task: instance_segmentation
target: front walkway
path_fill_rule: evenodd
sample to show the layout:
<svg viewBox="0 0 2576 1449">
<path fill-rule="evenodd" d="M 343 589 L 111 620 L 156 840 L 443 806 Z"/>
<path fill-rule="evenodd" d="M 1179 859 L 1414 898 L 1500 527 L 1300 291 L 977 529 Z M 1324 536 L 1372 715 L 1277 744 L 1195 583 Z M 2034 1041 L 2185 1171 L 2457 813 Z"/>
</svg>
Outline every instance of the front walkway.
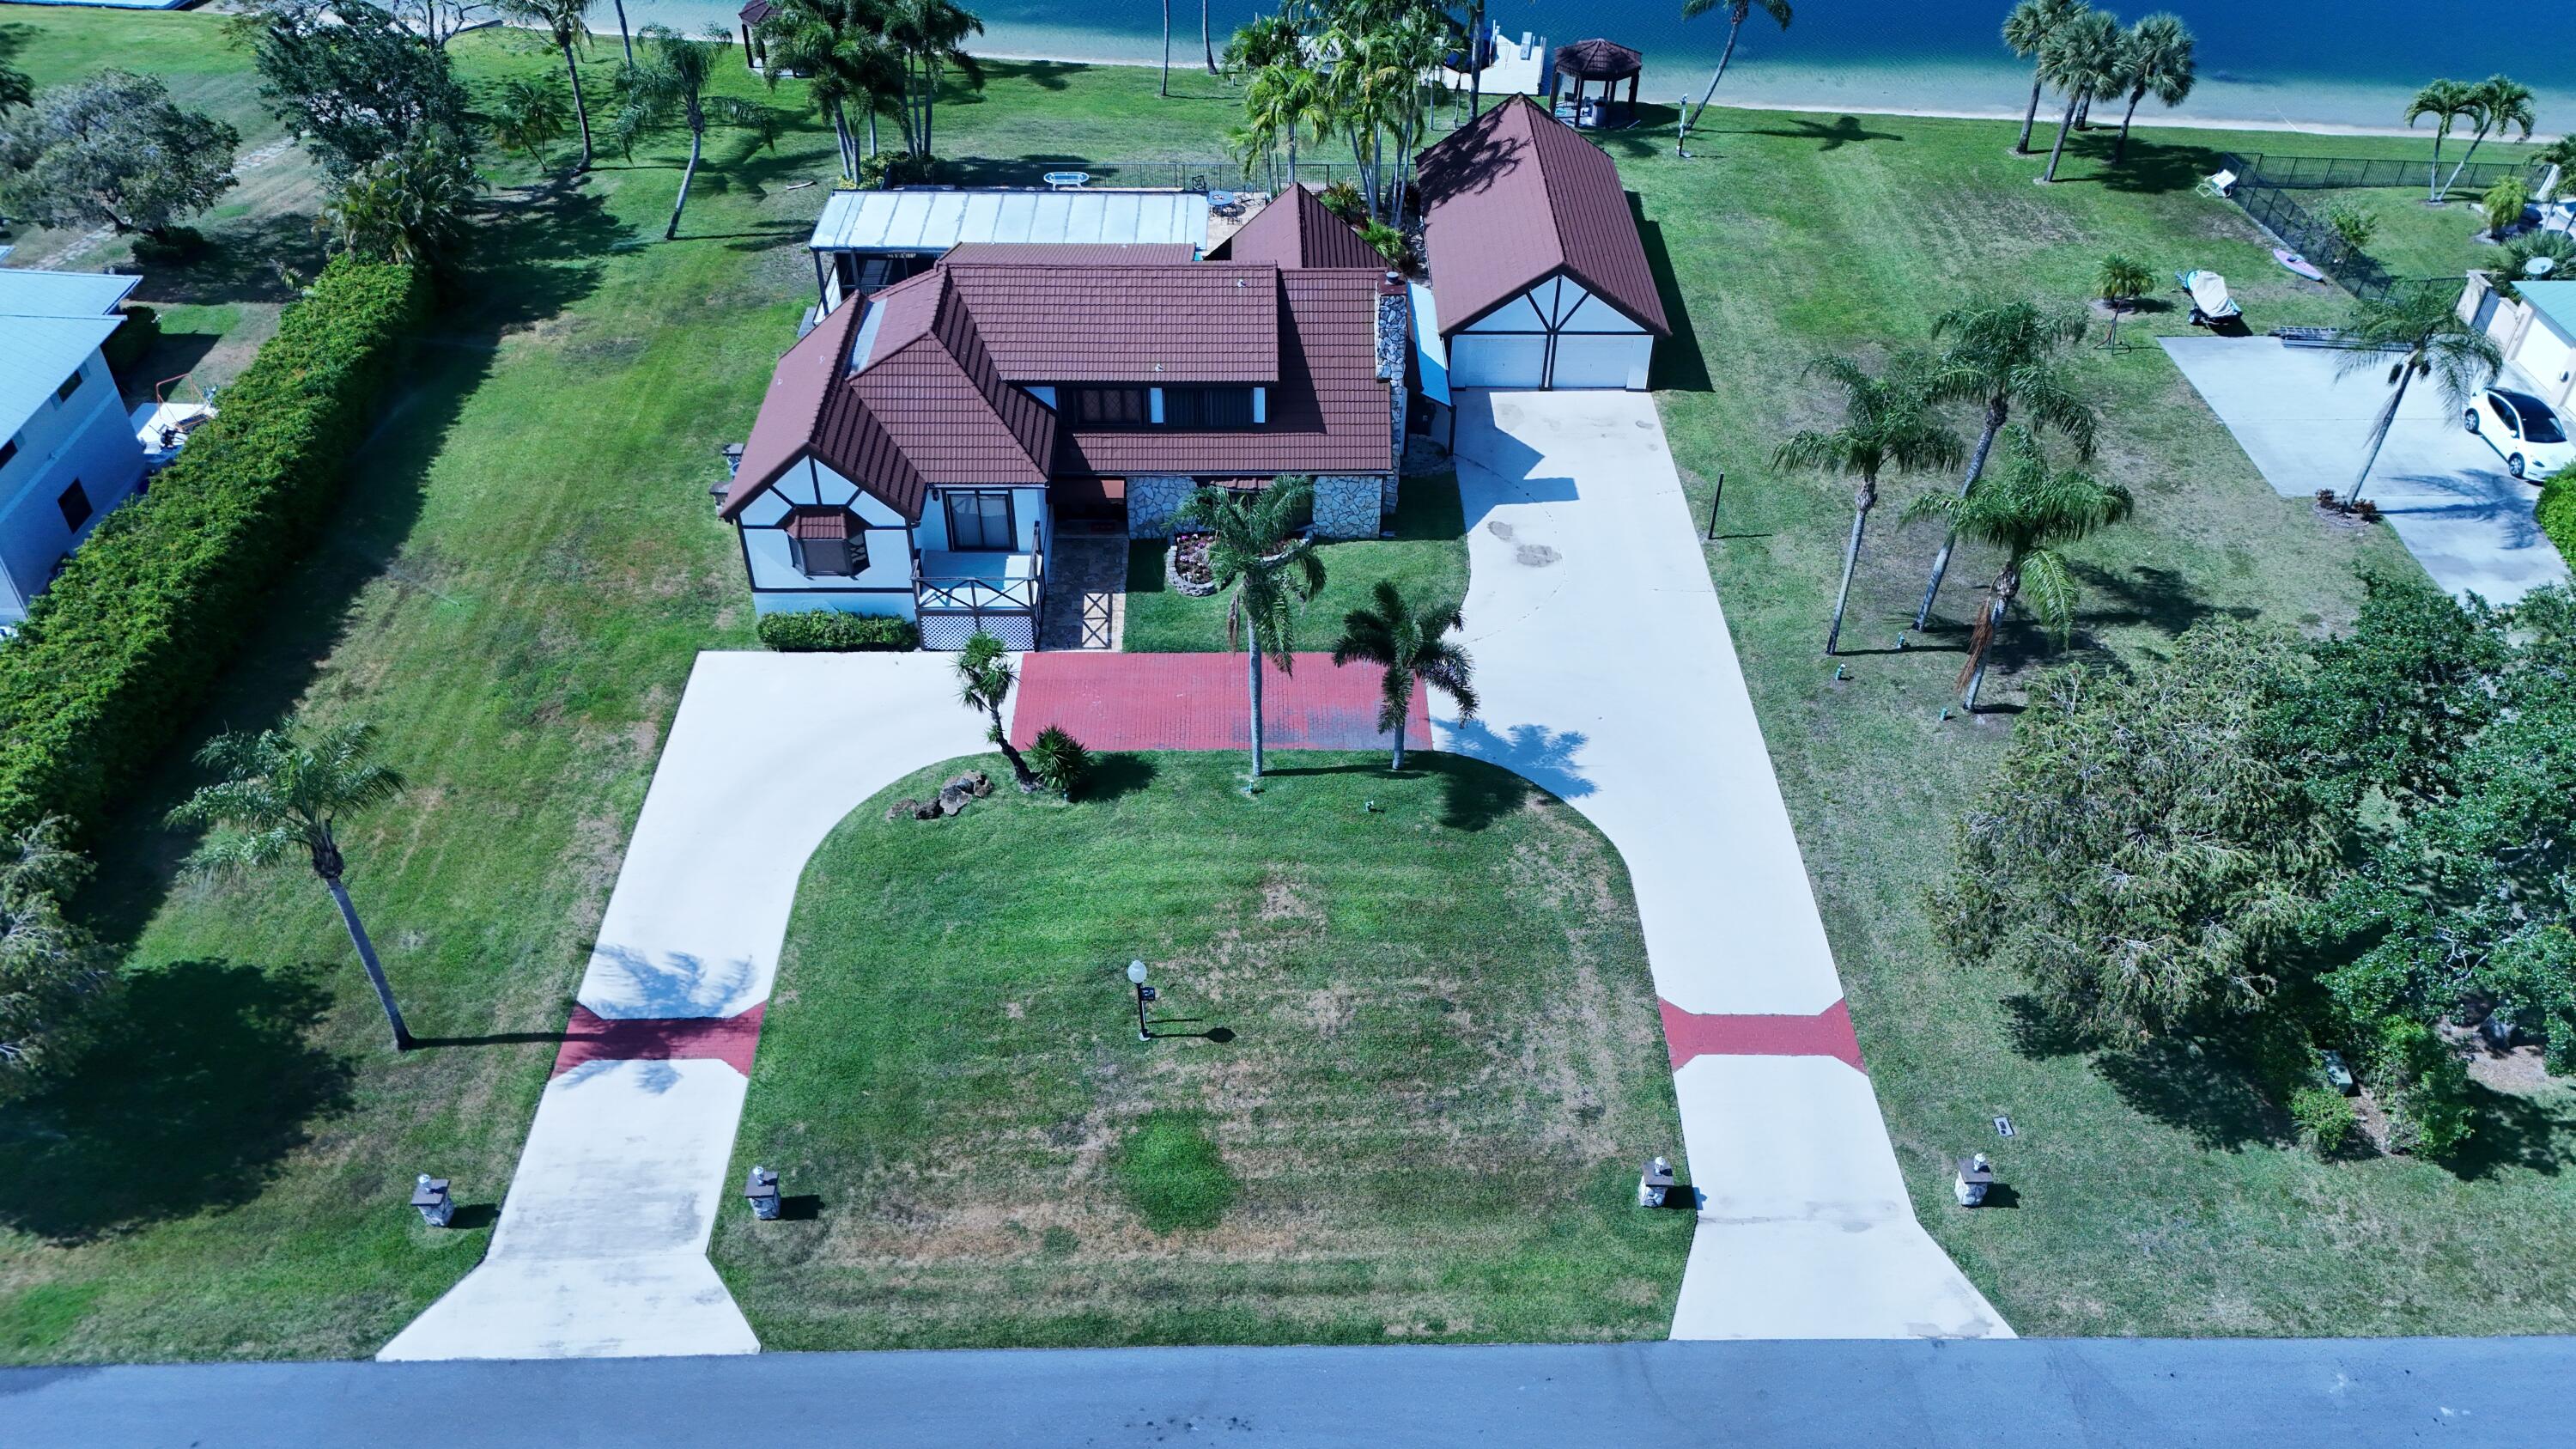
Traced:
<svg viewBox="0 0 2576 1449">
<path fill-rule="evenodd" d="M 1037 646 L 1042 650 L 1116 651 L 1123 646 L 1124 594 L 1129 547 L 1124 535 L 1090 535 L 1059 531 L 1048 559 L 1044 586 L 1042 627 Z"/>
<path fill-rule="evenodd" d="M 1627 862 L 1663 1008 L 1689 1164 L 1705 1199 L 1672 1330 L 1676 1338 L 2009 1336 L 2011 1330 L 1917 1223 L 1854 1037 L 1822 923 L 1652 399 L 1639 393 L 1462 393 L 1456 453 L 1472 560 L 1464 639 L 1476 658 L 1483 718 L 1471 724 L 1433 717 L 1440 747 L 1509 767 L 1563 797 L 1603 829 Z"/>
</svg>

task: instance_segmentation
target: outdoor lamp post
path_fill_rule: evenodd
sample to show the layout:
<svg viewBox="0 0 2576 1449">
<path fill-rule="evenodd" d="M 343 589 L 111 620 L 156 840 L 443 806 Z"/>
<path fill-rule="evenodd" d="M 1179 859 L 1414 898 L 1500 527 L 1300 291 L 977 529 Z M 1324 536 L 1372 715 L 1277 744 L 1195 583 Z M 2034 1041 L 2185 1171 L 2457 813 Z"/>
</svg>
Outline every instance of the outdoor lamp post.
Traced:
<svg viewBox="0 0 2576 1449">
<path fill-rule="evenodd" d="M 425 1223 L 433 1227 L 445 1228 L 451 1224 L 453 1205 L 449 1192 L 449 1180 L 418 1174 L 410 1202 L 418 1211 Z"/>
<path fill-rule="evenodd" d="M 1127 970 L 1127 978 L 1135 986 L 1139 1042 L 1150 1041 L 1153 1037 L 1148 1027 L 1147 1005 L 1156 999 L 1156 989 L 1146 984 L 1147 968 L 1142 960 L 1132 960 Z"/>
</svg>

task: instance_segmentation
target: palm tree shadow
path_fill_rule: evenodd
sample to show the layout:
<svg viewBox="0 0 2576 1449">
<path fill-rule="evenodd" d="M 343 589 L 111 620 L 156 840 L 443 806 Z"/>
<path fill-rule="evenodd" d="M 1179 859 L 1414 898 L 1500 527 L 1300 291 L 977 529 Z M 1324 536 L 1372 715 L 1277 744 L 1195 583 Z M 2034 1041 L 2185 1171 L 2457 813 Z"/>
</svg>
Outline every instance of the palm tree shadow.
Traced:
<svg viewBox="0 0 2576 1449">
<path fill-rule="evenodd" d="M 1901 142 L 1906 139 L 1902 134 L 1867 130 L 1853 115 L 1838 116 L 1830 125 L 1808 120 L 1790 120 L 1785 127 L 1722 127 L 1722 133 L 1763 136 L 1794 140 L 1816 139 L 1819 151 L 1834 151 L 1848 144 L 1881 141 Z"/>
</svg>

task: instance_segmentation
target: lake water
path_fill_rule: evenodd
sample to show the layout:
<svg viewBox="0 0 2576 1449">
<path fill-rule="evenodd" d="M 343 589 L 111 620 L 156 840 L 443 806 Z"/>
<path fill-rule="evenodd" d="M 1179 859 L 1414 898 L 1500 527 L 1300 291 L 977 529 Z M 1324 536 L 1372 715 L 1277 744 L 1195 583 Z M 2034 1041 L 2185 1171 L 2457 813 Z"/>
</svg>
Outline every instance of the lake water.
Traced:
<svg viewBox="0 0 2576 1449">
<path fill-rule="evenodd" d="M 2567 0 L 2352 0 L 2301 7 L 2274 0 L 2188 0 L 2173 6 L 2199 35 L 2200 86 L 2175 119 L 2380 127 L 2401 126 L 2405 101 L 2423 81 L 2445 75 L 2472 80 L 2503 69 L 2538 89 L 2543 132 L 2576 128 L 2576 5 Z M 1768 104 L 2020 114 L 2030 72 L 1999 43 L 2003 0 L 1798 0 L 1795 25 L 1783 33 L 1756 10 L 1720 95 Z M 1488 0 L 1488 15 L 1512 34 L 1533 31 L 1557 44 L 1601 34 L 1645 52 L 1644 96 L 1668 102 L 1703 87 L 1726 31 L 1716 14 L 1683 23 L 1677 0 Z M 1086 60 L 1152 60 L 1160 53 L 1161 5 L 1142 0 L 1097 0 L 1079 7 L 1021 0 L 965 0 L 987 23 L 979 52 Z M 656 20 L 694 31 L 713 21 L 729 23 L 740 0 L 627 0 L 633 24 Z M 1173 14 L 1175 67 L 1198 56 L 1198 7 L 1179 0 Z M 1211 0 L 1217 41 L 1260 8 L 1249 0 Z M 2141 120 L 2165 114 L 2151 99 Z"/>
</svg>

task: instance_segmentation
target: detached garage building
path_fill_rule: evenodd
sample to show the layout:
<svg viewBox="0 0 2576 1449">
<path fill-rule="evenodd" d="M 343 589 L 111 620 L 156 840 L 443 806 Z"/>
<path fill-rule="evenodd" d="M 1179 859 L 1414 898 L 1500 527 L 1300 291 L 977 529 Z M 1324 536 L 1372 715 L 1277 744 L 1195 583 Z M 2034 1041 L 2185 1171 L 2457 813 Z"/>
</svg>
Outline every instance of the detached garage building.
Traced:
<svg viewBox="0 0 2576 1449">
<path fill-rule="evenodd" d="M 2520 301 L 2508 300 L 2496 291 L 2486 272 L 2472 273 L 2460 306 L 2461 315 L 2493 339 L 2510 365 L 2525 375 L 2522 383 L 2554 407 L 2566 408 L 2576 390 L 2576 281 L 2521 281 L 2517 285 Z"/>
<path fill-rule="evenodd" d="M 1624 188 L 1611 158 L 1524 96 L 1516 96 L 1421 153 L 1418 170 L 1433 311 L 1422 359 L 1428 391 L 1447 386 L 1517 389 L 1645 389 L 1655 340 L 1671 333 Z"/>
</svg>

